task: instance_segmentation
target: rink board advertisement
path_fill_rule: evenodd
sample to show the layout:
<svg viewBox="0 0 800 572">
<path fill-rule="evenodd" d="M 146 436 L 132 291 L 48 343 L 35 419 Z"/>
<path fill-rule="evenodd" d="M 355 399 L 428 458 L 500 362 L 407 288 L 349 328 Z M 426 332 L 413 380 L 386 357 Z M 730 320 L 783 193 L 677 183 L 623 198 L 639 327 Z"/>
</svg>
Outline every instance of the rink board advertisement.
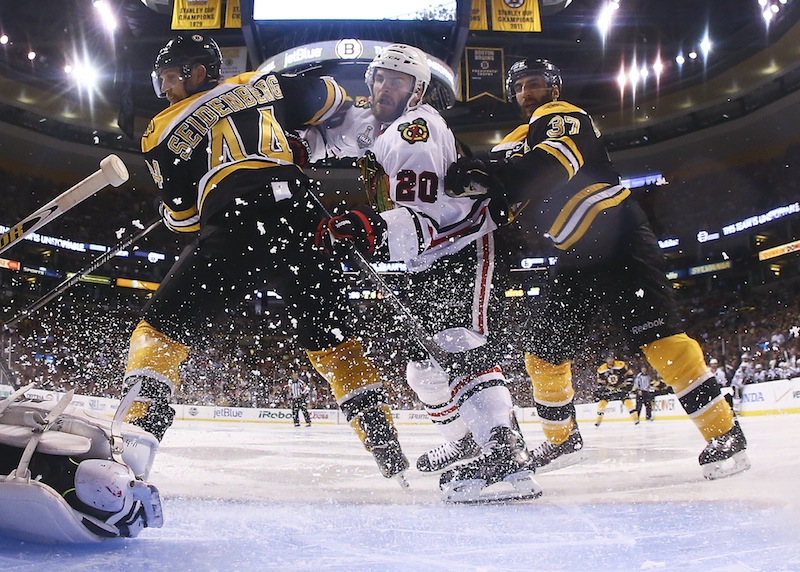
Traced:
<svg viewBox="0 0 800 572">
<path fill-rule="evenodd" d="M 739 413 L 744 416 L 795 413 L 800 413 L 800 378 L 744 386 Z M 180 404 L 173 404 L 177 420 L 213 422 L 293 423 L 291 410 L 282 408 L 253 408 Z M 76 394 L 72 400 L 70 407 L 82 408 L 96 415 L 112 418 L 120 400 L 80 395 Z M 686 415 L 675 394 L 656 397 L 653 409 L 654 420 L 687 419 Z M 347 424 L 346 420 L 339 410 L 323 409 L 309 409 L 312 423 L 335 424 Z M 420 410 L 395 410 L 393 414 L 395 421 L 401 424 L 430 423 L 427 414 Z M 608 404 L 603 418 L 604 422 L 630 421 L 630 416 L 622 401 L 613 401 Z M 597 411 L 597 403 L 576 404 L 577 419 L 581 422 L 595 422 Z M 65 393 L 32 389 L 27 392 L 27 398 L 45 401 L 56 401 Z M 522 422 L 538 422 L 534 408 L 516 408 L 517 417 Z M 12 386 L 0 385 L 0 400 L 11 394 Z M 644 409 L 641 414 L 644 419 Z"/>
</svg>

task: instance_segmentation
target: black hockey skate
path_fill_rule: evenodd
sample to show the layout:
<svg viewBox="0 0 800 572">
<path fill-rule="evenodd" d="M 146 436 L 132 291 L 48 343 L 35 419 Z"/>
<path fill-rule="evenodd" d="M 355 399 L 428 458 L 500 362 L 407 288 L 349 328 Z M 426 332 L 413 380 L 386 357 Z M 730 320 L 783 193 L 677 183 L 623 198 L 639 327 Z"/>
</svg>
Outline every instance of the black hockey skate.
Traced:
<svg viewBox="0 0 800 572">
<path fill-rule="evenodd" d="M 526 448 L 521 433 L 508 427 L 496 427 L 491 431 L 490 440 L 484 448 L 484 452 L 474 460 L 444 472 L 440 478 L 440 489 L 444 492 L 444 501 L 458 503 L 471 503 L 496 502 L 537 498 L 542 495 L 542 489 L 533 477 L 535 470 L 531 457 Z M 488 487 L 502 482 L 510 484 L 512 488 L 492 491 L 484 491 Z"/>
<path fill-rule="evenodd" d="M 395 428 L 381 408 L 376 408 L 365 411 L 354 420 L 357 424 L 357 429 L 363 441 L 364 446 L 373 456 L 382 475 L 387 478 L 396 478 L 402 487 L 406 488 L 409 486 L 404 474 L 410 465 L 408 460 L 402 451 Z"/>
<path fill-rule="evenodd" d="M 749 469 L 751 465 L 745 451 L 747 444 L 746 439 L 739 425 L 738 421 L 734 420 L 734 424 L 731 430 L 724 434 L 711 440 L 699 456 L 699 462 L 703 470 L 703 474 L 706 479 L 713 480 L 730 476 Z"/>
<path fill-rule="evenodd" d="M 530 451 L 533 464 L 537 472 L 542 473 L 553 471 L 575 464 L 581 461 L 585 458 L 583 451 L 583 440 L 576 422 L 566 441 L 560 444 L 556 445 L 546 439 L 536 447 Z"/>
<path fill-rule="evenodd" d="M 422 472 L 437 472 L 443 470 L 454 463 L 460 461 L 472 458 L 480 454 L 482 450 L 474 440 L 471 433 L 469 433 L 457 441 L 448 441 L 424 454 L 418 458 L 416 465 L 417 469 Z"/>
</svg>

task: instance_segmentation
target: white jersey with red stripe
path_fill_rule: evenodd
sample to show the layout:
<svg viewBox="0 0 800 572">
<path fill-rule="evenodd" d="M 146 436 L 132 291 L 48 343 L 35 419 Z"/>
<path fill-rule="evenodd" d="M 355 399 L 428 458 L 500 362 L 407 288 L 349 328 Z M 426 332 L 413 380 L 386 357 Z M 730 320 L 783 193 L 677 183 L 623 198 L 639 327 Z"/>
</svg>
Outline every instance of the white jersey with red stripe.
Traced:
<svg viewBox="0 0 800 572">
<path fill-rule="evenodd" d="M 381 196 L 376 202 L 387 225 L 389 252 L 391 260 L 404 261 L 411 272 L 423 271 L 439 258 L 458 251 L 474 240 L 494 230 L 496 226 L 489 213 L 488 200 L 449 197 L 444 192 L 444 178 L 447 168 L 458 158 L 455 137 L 442 117 L 427 103 L 405 113 L 390 124 L 382 125 L 374 117 L 368 100 L 360 97 L 335 126 L 328 125 L 321 131 L 328 157 L 362 157 L 371 151 L 380 167 L 375 177 L 382 180 L 365 181 Z"/>
</svg>

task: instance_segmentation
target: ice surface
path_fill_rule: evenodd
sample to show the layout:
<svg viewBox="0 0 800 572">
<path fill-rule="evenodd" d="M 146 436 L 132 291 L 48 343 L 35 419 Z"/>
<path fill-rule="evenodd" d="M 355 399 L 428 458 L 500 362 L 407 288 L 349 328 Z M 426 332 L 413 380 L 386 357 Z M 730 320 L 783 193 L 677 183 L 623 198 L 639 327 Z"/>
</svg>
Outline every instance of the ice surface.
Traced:
<svg viewBox="0 0 800 572">
<path fill-rule="evenodd" d="M 314 424 L 311 428 L 277 425 L 178 423 L 167 433 L 151 476 L 164 498 L 165 526 L 160 529 L 147 529 L 136 539 L 111 541 L 93 546 L 48 547 L 0 539 L 0 568 L 7 570 L 100 570 L 275 570 L 298 571 L 332 570 L 397 571 L 475 570 L 496 571 L 561 570 L 699 570 L 705 571 L 800 570 L 800 446 L 800 415 L 745 417 L 741 422 L 750 444 L 751 471 L 713 482 L 703 480 L 696 458 L 704 444 L 690 421 L 657 421 L 636 426 L 628 422 L 582 427 L 588 455 L 585 463 L 537 476 L 545 491 L 542 499 L 507 505 L 453 506 L 440 502 L 436 476 L 409 471 L 410 493 L 382 477 L 348 426 Z M 400 438 L 413 465 L 417 456 L 440 441 L 434 429 L 427 425 L 400 425 Z M 538 424 L 522 425 L 530 446 L 542 439 Z"/>
</svg>

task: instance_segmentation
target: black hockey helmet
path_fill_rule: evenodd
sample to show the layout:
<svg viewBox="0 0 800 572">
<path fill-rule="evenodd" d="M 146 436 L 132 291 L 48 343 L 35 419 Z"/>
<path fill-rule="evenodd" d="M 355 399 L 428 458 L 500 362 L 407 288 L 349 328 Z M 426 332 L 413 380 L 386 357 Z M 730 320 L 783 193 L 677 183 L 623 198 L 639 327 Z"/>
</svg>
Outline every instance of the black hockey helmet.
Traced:
<svg viewBox="0 0 800 572">
<path fill-rule="evenodd" d="M 175 67 L 180 67 L 182 76 L 190 76 L 192 65 L 201 64 L 205 66 L 208 79 L 208 83 L 215 83 L 219 80 L 222 57 L 221 51 L 216 41 L 209 37 L 197 34 L 179 35 L 170 40 L 159 52 L 155 60 L 152 75 L 154 90 L 158 97 L 162 98 L 166 96 L 161 90 L 159 72 L 164 69 Z"/>
<path fill-rule="evenodd" d="M 546 59 L 535 59 L 525 58 L 514 63 L 509 69 L 507 73 L 505 86 L 507 99 L 509 103 L 513 103 L 515 99 L 514 85 L 516 81 L 522 78 L 530 76 L 542 76 L 545 80 L 546 84 L 549 88 L 558 87 L 560 91 L 562 85 L 562 81 L 560 69 Z"/>
</svg>

